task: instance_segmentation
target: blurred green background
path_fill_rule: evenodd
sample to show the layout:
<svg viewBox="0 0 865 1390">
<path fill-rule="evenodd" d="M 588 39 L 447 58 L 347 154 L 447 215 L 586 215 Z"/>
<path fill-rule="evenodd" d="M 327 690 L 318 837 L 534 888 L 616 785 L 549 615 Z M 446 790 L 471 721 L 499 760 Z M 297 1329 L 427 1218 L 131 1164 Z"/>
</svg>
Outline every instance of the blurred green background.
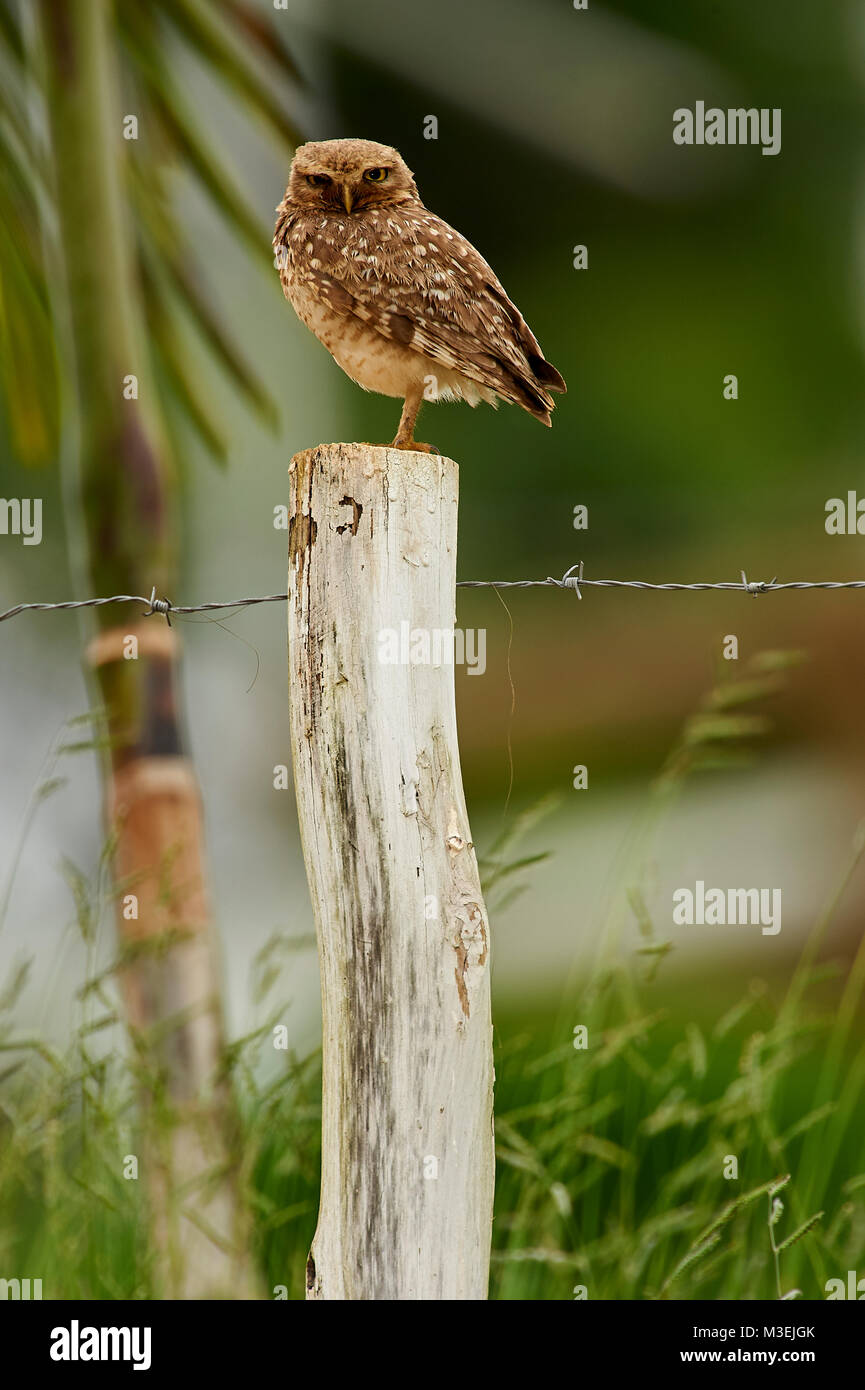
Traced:
<svg viewBox="0 0 865 1390">
<path fill-rule="evenodd" d="M 549 433 L 515 408 L 426 407 L 424 431 L 461 465 L 460 578 L 545 577 L 583 559 L 587 576 L 671 580 L 759 578 L 853 578 L 862 574 L 861 539 L 825 535 L 825 501 L 865 484 L 860 452 L 863 423 L 863 6 L 856 4 L 593 5 L 587 13 L 556 3 L 439 4 L 435 10 L 379 3 L 294 4 L 272 15 L 306 80 L 288 99 L 308 136 L 362 135 L 396 144 L 414 171 L 425 202 L 468 235 L 489 259 L 569 384 Z M 497 922 L 497 1005 L 556 990 L 561 965 L 591 945 L 609 863 L 650 775 L 717 670 L 725 634 L 738 635 L 742 661 L 763 647 L 807 649 L 811 657 L 774 709 L 778 727 L 760 770 L 695 784 L 665 849 L 656 908 L 666 921 L 671 888 L 695 880 L 781 886 L 786 910 L 781 936 L 759 942 L 755 964 L 776 966 L 828 891 L 863 803 L 861 716 L 865 621 L 860 593 L 694 594 L 588 590 L 582 603 L 567 592 L 510 593 L 515 714 L 506 669 L 509 619 L 492 591 L 459 593 L 459 622 L 489 631 L 486 675 L 456 674 L 464 777 L 478 844 L 499 829 L 509 783 L 508 736 L 515 761 L 510 813 L 555 790 L 562 802 L 529 845 L 556 851 L 534 874 L 531 894 Z M 392 438 L 399 404 L 358 391 L 294 317 L 277 284 L 241 247 L 179 163 L 169 183 L 210 293 L 280 409 L 275 433 L 253 419 L 190 331 L 188 345 L 209 413 L 226 440 L 226 467 L 215 468 L 184 420 L 174 422 L 184 486 L 181 602 L 277 591 L 284 586 L 286 535 L 272 526 L 273 508 L 287 500 L 286 466 L 293 451 L 327 439 Z M 183 623 L 189 737 L 204 787 L 215 897 L 230 968 L 232 1023 L 242 1028 L 245 962 L 276 926 L 307 935 L 310 921 L 291 794 L 271 790 L 273 764 L 288 761 L 283 609 L 276 604 L 225 621 L 241 641 L 206 620 Z M 3 868 L 9 868 L 17 823 L 57 725 L 84 707 L 75 616 L 23 616 L 2 630 Z M 6 936 L 39 941 L 41 959 L 53 960 L 69 907 L 57 860 L 93 861 L 100 835 L 94 771 L 80 759 L 67 789 L 42 811 L 23 851 Z M 284 162 L 178 39 L 174 75 L 258 215 L 265 239 L 288 173 Z M 44 496 L 44 544 L 0 541 L 3 603 L 71 597 L 63 503 L 54 459 L 24 472 L 6 435 L 0 458 L 0 496 Z M 783 151 L 673 146 L 672 110 L 696 101 L 783 108 Z M 296 1019 L 304 1040 L 316 1036 L 317 989 L 313 957 L 293 961 Z M 678 942 L 682 963 L 701 971 L 703 949 L 737 958 L 742 936 Z M 856 931 L 863 885 L 847 896 L 841 928 Z M 589 791 L 573 791 L 571 768 L 588 765 Z M 723 399 L 723 376 L 738 375 L 739 400 Z M 589 507 L 588 531 L 572 529 L 576 504 Z M 588 270 L 573 269 L 573 246 L 588 247 Z M 424 139 L 425 116 L 438 117 L 438 139 Z M 37 971 L 24 1006 L 44 998 Z"/>
<path fill-rule="evenodd" d="M 865 6 L 856 2 L 592 3 L 581 13 L 562 0 L 440 0 L 433 8 L 382 0 L 290 0 L 285 10 L 261 4 L 296 59 L 304 80 L 289 91 L 268 75 L 308 139 L 354 134 L 396 145 L 414 172 L 424 202 L 468 236 L 493 266 L 568 384 L 548 432 L 516 408 L 427 407 L 418 433 L 461 464 L 459 579 L 546 577 L 582 559 L 587 576 L 665 580 L 865 578 L 862 539 L 825 534 L 826 500 L 865 488 L 863 360 Z M 642 892 L 658 935 L 674 942 L 653 988 L 682 1028 L 702 1010 L 714 1017 L 737 999 L 753 976 L 781 982 L 844 868 L 865 802 L 861 696 L 865 674 L 865 597 L 862 593 L 695 594 L 594 590 L 510 592 L 460 592 L 459 624 L 488 629 L 486 675 L 456 674 L 463 775 L 475 839 L 481 851 L 537 799 L 558 792 L 558 804 L 526 834 L 520 853 L 551 853 L 521 876 L 525 889 L 494 916 L 494 1013 L 499 1037 L 568 1044 L 568 995 L 623 894 L 620 848 L 684 722 L 728 665 L 720 656 L 726 635 L 738 636 L 741 668 L 765 649 L 807 653 L 767 708 L 773 724 L 756 761 L 689 780 L 654 844 Z M 226 451 L 219 468 L 180 411 L 171 420 L 184 486 L 181 603 L 283 590 L 287 534 L 273 526 L 293 452 L 323 441 L 393 437 L 399 403 L 365 395 L 344 376 L 283 302 L 276 273 L 254 262 L 179 160 L 168 186 L 208 291 L 279 408 L 275 430 L 255 419 L 191 330 L 181 340 Z M 272 789 L 273 765 L 289 762 L 284 609 L 278 604 L 182 623 L 190 743 L 204 791 L 213 897 L 221 933 L 232 1032 L 250 1027 L 252 959 L 276 930 L 298 939 L 282 976 L 293 1039 L 300 1052 L 317 1045 L 319 999 L 311 919 L 291 793 Z M 23 951 L 36 959 L 18 1007 L 22 1023 L 63 1038 L 83 961 L 60 861 L 68 857 L 89 873 L 100 854 L 99 792 L 89 757 L 61 760 L 69 783 L 34 816 L 16 859 L 22 817 L 57 729 L 86 706 L 77 617 L 50 613 L 22 616 L 0 629 L 0 879 L 15 868 L 0 964 Z M 13 446 L 7 400 L 0 415 L 0 495 L 44 497 L 44 543 L 38 548 L 0 537 L 0 605 L 73 597 L 63 495 L 55 457 L 25 469 Z M 264 131 L 243 117 L 180 36 L 170 43 L 174 77 L 255 211 L 266 245 L 289 171 Z M 782 888 L 783 931 L 672 928 L 671 891 L 700 879 L 717 884 Z M 679 148 L 672 143 L 672 111 L 695 103 L 782 108 L 783 150 L 771 159 L 755 148 Z M 830 954 L 849 962 L 861 936 L 865 874 L 853 875 L 827 937 Z M 622 950 L 640 944 L 638 920 L 625 912 Z M 588 766 L 589 790 L 572 789 L 574 765 Z M 738 376 L 738 400 L 723 399 L 725 374 Z M 588 530 L 573 530 L 575 505 L 588 506 Z M 573 268 L 574 246 L 588 247 L 588 269 Z M 428 115 L 438 118 L 437 139 L 423 138 Z"/>
</svg>

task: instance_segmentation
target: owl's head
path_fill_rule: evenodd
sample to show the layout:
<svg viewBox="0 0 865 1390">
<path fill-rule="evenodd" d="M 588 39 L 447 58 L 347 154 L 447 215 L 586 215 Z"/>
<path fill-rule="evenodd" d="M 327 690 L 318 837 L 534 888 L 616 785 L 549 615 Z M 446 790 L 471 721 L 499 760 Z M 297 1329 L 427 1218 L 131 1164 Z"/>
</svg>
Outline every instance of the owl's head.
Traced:
<svg viewBox="0 0 865 1390">
<path fill-rule="evenodd" d="M 286 197 L 297 206 L 312 210 L 326 210 L 350 213 L 374 206 L 390 206 L 419 198 L 411 172 L 398 152 L 389 146 L 361 139 L 339 139 L 304 144 L 297 149 L 292 163 Z"/>
</svg>

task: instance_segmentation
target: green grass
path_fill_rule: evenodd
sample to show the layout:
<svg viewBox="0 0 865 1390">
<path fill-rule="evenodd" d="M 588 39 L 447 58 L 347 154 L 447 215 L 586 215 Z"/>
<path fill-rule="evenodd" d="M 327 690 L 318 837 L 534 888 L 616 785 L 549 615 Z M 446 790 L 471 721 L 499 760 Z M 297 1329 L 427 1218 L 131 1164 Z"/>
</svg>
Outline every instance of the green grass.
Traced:
<svg viewBox="0 0 865 1390">
<path fill-rule="evenodd" d="M 865 1252 L 865 1137 L 856 1116 L 856 1099 L 862 1095 L 863 1056 L 852 1048 L 840 1085 L 829 1088 L 822 1054 L 833 1029 L 830 1017 L 815 1009 L 785 1023 L 769 991 L 754 990 L 709 1029 L 671 1014 L 628 1016 L 613 1005 L 605 1023 L 583 1007 L 574 1016 L 589 1021 L 590 1050 L 578 1052 L 566 1041 L 546 1058 L 518 1035 L 500 1049 L 497 1136 L 499 1170 L 492 1293 L 504 1299 L 568 1299 L 581 1284 L 591 1299 L 676 1298 L 749 1299 L 779 1297 L 769 1226 L 770 1185 L 784 1179 L 783 1210 L 771 1231 L 779 1246 L 816 1212 L 825 1213 L 804 1239 L 779 1254 L 782 1294 L 798 1288 L 805 1298 L 822 1298 L 825 1280 L 862 1265 Z M 738 1160 L 735 1178 L 723 1176 L 732 1156 Z"/>
<path fill-rule="evenodd" d="M 739 759 L 749 739 L 765 730 L 746 709 L 777 691 L 786 659 L 766 653 L 738 678 L 718 686 L 690 722 L 652 789 L 646 818 L 631 837 L 592 973 L 569 983 L 548 1011 L 522 1016 L 496 1013 L 497 1181 L 491 1297 L 512 1300 L 573 1299 L 580 1288 L 592 1299 L 703 1299 L 823 1298 L 826 1280 L 865 1269 L 865 1130 L 858 1114 L 865 1088 L 865 1048 L 858 1021 L 865 978 L 865 944 L 847 971 L 820 956 L 828 924 L 865 848 L 862 832 L 854 838 L 849 865 L 791 973 L 766 980 L 713 979 L 710 991 L 666 979 L 670 942 L 658 937 L 645 904 L 642 882 L 662 813 L 693 773 Z M 153 1288 L 142 1183 L 122 1178 L 123 1155 L 137 1151 L 136 1072 L 129 1058 L 99 1052 L 96 1040 L 116 1017 L 105 977 L 81 991 L 82 1020 L 64 1056 L 15 1032 L 14 1009 L 26 972 L 22 969 L 0 992 L 0 1276 L 42 1277 L 44 1297 L 111 1299 L 149 1298 Z M 241 1118 L 245 1196 L 254 1215 L 255 1250 L 267 1290 L 286 1285 L 291 1298 L 303 1298 L 305 1260 L 315 1225 L 320 1151 L 319 1058 L 273 1053 L 269 1017 L 251 1036 L 233 1043 L 226 1058 Z M 529 816 L 493 847 L 485 872 L 491 910 L 537 859 L 514 860 L 514 845 Z M 111 893 L 102 862 L 92 883 L 69 870 L 81 931 L 92 942 L 96 895 Z M 269 943 L 256 965 L 255 1007 L 265 1006 L 277 987 L 279 943 Z M 574 1027 L 587 1029 L 587 1047 L 575 1048 Z"/>
<path fill-rule="evenodd" d="M 497 1028 L 497 1186 L 491 1297 L 506 1299 L 570 1299 L 581 1284 L 590 1298 L 773 1298 L 778 1296 L 767 1218 L 769 1182 L 791 1175 L 783 1191 L 784 1212 L 772 1230 L 779 1245 L 814 1213 L 825 1213 L 803 1240 L 780 1254 L 781 1290 L 821 1299 L 826 1279 L 865 1269 L 865 1138 L 857 1109 L 864 1081 L 862 1045 L 846 1048 L 839 1083 L 829 1086 L 826 1060 L 834 1029 L 831 1013 L 806 1007 L 787 1023 L 770 990 L 752 990 L 710 1028 L 659 1010 L 630 1015 L 614 1002 L 615 980 L 573 1014 L 588 1023 L 590 1047 L 577 1052 L 567 1031 L 556 1050 L 541 1044 L 541 1020 L 505 1019 Z M 0 1141 L 0 1270 L 42 1278 L 45 1296 L 106 1299 L 148 1298 L 151 1284 L 142 1184 L 121 1177 L 123 1155 L 134 1151 L 134 1081 L 120 1059 L 88 1064 L 80 1052 L 60 1062 L 31 1056 L 24 1064 L 28 1086 L 4 1084 L 7 1097 Z M 289 1058 L 266 1086 L 238 1062 L 235 1078 L 246 1142 L 256 1154 L 247 1195 L 254 1212 L 256 1250 L 268 1290 L 286 1284 L 291 1298 L 303 1298 L 304 1266 L 317 1212 L 320 1066 L 313 1056 L 303 1062 Z M 728 1154 L 738 1157 L 738 1179 L 723 1177 Z"/>
</svg>

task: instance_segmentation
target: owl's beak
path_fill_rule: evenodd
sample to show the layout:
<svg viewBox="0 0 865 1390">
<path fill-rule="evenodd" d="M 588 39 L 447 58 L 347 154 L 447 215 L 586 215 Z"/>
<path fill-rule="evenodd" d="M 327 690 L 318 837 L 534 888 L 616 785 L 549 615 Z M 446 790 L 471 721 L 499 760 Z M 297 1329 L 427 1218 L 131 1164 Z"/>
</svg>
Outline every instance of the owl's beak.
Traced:
<svg viewBox="0 0 865 1390">
<path fill-rule="evenodd" d="M 351 212 L 353 204 L 353 196 L 351 188 L 347 185 L 342 185 L 342 198 L 347 213 Z"/>
</svg>

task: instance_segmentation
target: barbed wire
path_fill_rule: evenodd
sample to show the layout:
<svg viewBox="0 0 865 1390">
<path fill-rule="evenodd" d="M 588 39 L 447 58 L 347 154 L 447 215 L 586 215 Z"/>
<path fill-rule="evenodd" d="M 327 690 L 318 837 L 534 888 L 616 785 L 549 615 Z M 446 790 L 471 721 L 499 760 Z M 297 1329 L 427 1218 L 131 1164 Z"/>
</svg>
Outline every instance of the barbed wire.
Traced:
<svg viewBox="0 0 865 1390">
<path fill-rule="evenodd" d="M 584 576 L 583 561 L 573 566 L 560 578 L 549 576 L 543 579 L 503 580 L 457 580 L 456 588 L 518 589 L 540 587 L 550 587 L 572 590 L 581 600 L 583 587 L 614 588 L 660 591 L 720 591 L 741 592 L 754 596 L 782 590 L 852 590 L 865 589 L 865 580 L 835 581 L 778 581 L 776 577 L 769 581 L 749 581 L 742 570 L 740 581 L 696 582 L 654 582 L 639 580 L 607 579 L 592 579 Z M 157 598 L 155 587 L 149 598 L 139 595 L 118 595 L 80 600 L 22 603 L 0 613 L 0 624 L 25 612 L 55 611 L 92 608 L 110 604 L 136 603 L 145 605 L 144 617 L 163 615 L 171 626 L 171 615 L 183 615 L 238 608 L 276 602 L 286 602 L 290 596 L 286 593 L 246 597 L 234 600 L 213 601 L 192 605 L 177 605 L 165 598 Z"/>
</svg>

